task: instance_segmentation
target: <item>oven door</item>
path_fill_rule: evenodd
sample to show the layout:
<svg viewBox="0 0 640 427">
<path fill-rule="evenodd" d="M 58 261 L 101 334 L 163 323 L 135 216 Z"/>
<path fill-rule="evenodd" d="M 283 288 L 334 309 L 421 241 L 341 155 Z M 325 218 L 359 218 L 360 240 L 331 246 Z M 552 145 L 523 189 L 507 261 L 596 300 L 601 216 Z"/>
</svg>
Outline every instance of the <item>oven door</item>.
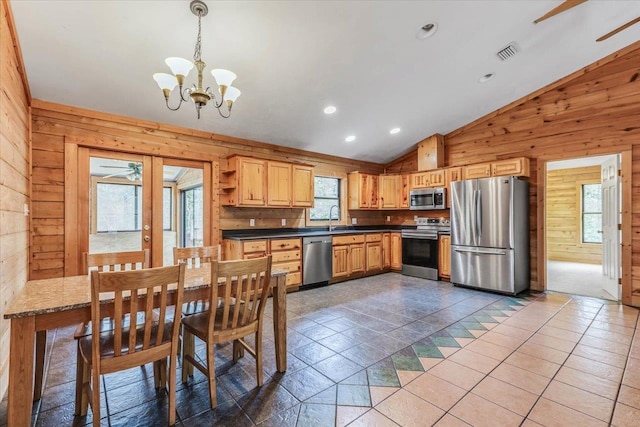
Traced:
<svg viewBox="0 0 640 427">
<path fill-rule="evenodd" d="M 402 273 L 408 275 L 434 280 L 438 280 L 438 238 L 437 233 L 432 234 L 414 233 L 403 233 L 402 238 Z"/>
</svg>

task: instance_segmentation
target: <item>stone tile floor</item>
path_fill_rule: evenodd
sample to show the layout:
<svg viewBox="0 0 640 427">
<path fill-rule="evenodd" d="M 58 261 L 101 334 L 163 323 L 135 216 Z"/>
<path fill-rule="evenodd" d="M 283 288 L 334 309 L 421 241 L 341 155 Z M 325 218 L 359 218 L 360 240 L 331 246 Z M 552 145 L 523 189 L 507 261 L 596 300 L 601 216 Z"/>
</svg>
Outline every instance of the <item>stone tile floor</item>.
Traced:
<svg viewBox="0 0 640 427">
<path fill-rule="evenodd" d="M 474 425 L 478 426 L 595 425 L 637 426 L 640 418 L 640 338 L 634 337 L 638 321 L 638 310 L 604 300 L 552 293 L 508 297 L 455 287 L 447 283 L 430 281 L 389 273 L 288 295 L 288 370 L 284 375 L 276 372 L 270 307 L 266 310 L 264 367 L 265 384 L 257 389 L 253 358 L 246 357 L 234 366 L 228 344 L 216 348 L 218 409 L 210 410 L 206 379 L 199 373 L 177 388 L 177 425 L 259 426 L 379 426 Z M 155 426 L 167 423 L 167 392 L 154 390 L 151 365 L 103 377 L 102 425 L 121 426 Z M 86 425 L 92 417 L 73 417 L 75 359 L 73 327 L 49 333 L 45 388 L 42 399 L 34 405 L 33 420 L 36 426 Z M 6 397 L 0 406 L 0 426 L 6 424 Z M 198 354 L 203 358 L 205 350 L 200 344 Z"/>
</svg>

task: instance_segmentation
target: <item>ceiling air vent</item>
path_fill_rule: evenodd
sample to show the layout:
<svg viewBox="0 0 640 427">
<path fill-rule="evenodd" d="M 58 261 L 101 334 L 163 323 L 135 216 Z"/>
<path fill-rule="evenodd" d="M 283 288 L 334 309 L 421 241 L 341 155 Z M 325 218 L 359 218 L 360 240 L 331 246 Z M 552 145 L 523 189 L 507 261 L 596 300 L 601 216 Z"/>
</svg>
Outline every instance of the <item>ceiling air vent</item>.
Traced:
<svg viewBox="0 0 640 427">
<path fill-rule="evenodd" d="M 513 42 L 508 45 L 496 53 L 497 57 L 502 61 L 504 61 L 514 56 L 515 56 L 519 49 L 518 49 L 517 43 Z"/>
</svg>

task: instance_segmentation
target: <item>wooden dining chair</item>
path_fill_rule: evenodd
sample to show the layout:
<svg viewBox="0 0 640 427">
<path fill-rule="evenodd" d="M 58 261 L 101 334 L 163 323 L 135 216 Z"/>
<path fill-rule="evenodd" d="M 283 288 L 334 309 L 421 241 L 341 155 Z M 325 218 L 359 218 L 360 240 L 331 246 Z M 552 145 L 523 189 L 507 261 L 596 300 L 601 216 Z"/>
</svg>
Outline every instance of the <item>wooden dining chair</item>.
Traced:
<svg viewBox="0 0 640 427">
<path fill-rule="evenodd" d="M 177 247 L 173 247 L 174 264 L 186 264 L 187 268 L 198 268 L 206 263 L 209 264 L 213 261 L 220 260 L 220 255 L 216 246 L 202 246 L 200 247 L 187 247 L 181 248 Z M 182 315 L 187 316 L 208 310 L 208 301 L 197 300 L 188 302 L 183 304 Z M 182 358 L 184 361 L 184 354 L 185 350 L 191 353 L 195 351 L 193 347 L 195 344 L 192 334 L 185 340 L 184 334 L 181 334 L 182 341 L 180 347 Z M 182 381 L 186 382 L 189 375 L 193 375 L 193 365 L 185 367 L 183 362 L 182 377 Z"/>
<path fill-rule="evenodd" d="M 175 425 L 176 367 L 178 336 L 184 287 L 185 265 L 177 265 L 149 269 L 109 272 L 91 271 L 91 316 L 92 326 L 91 334 L 79 339 L 80 358 L 82 373 L 82 394 L 80 415 L 86 415 L 89 403 L 92 409 L 94 426 L 100 426 L 100 375 L 117 372 L 151 362 L 159 362 L 169 379 L 167 386 L 169 397 L 169 424 Z M 103 331 L 100 326 L 104 318 L 112 319 L 113 330 Z M 109 298 L 113 298 L 113 307 L 109 304 L 101 304 L 101 295 L 109 293 Z M 173 293 L 175 308 L 168 310 L 169 292 Z M 144 322 L 138 323 L 132 319 L 139 319 L 138 313 L 143 313 Z M 158 310 L 159 316 L 153 316 L 154 310 Z M 166 361 L 169 357 L 168 367 Z"/>
<path fill-rule="evenodd" d="M 221 262 L 213 261 L 211 269 L 211 288 L 209 306 L 207 311 L 189 316 L 183 319 L 184 335 L 194 335 L 206 343 L 207 362 L 205 367 L 196 360 L 192 351 L 184 354 L 183 366 L 190 364 L 208 376 L 211 408 L 217 407 L 214 344 L 233 340 L 233 361 L 237 362 L 241 349 L 245 349 L 256 359 L 257 386 L 262 386 L 263 380 L 262 357 L 262 328 L 265 305 L 270 291 L 271 255 L 262 258 Z M 255 347 L 251 348 L 243 338 L 255 334 Z M 222 299 L 222 304 L 218 307 L 217 300 Z"/>
<path fill-rule="evenodd" d="M 105 253 L 83 253 L 83 270 L 87 275 L 90 270 L 96 270 L 100 272 L 107 271 L 114 271 L 137 270 L 149 268 L 149 249 L 136 251 Z M 74 338 L 78 341 L 76 383 L 76 415 L 80 407 L 80 402 L 82 395 L 82 389 L 81 385 L 82 379 L 82 368 L 79 344 L 80 339 L 91 334 L 92 326 L 91 322 L 84 322 L 79 324 L 74 333 Z M 154 378 L 156 382 L 156 387 L 160 387 L 162 383 L 160 364 L 154 364 Z M 102 320 L 100 325 L 103 332 L 114 330 L 114 323 L 107 318 Z M 145 321 L 138 317 L 137 322 Z"/>
</svg>

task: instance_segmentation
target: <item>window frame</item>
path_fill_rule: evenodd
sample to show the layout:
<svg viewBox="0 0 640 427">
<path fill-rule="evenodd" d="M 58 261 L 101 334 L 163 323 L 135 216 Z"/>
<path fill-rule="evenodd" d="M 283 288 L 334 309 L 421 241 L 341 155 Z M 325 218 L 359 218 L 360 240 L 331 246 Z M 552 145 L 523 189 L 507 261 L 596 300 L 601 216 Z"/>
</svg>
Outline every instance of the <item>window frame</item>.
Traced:
<svg viewBox="0 0 640 427">
<path fill-rule="evenodd" d="M 335 178 L 339 180 L 339 221 L 334 220 L 330 223 L 333 225 L 347 225 L 349 220 L 348 218 L 347 201 L 347 174 L 333 171 L 329 172 L 324 172 L 320 170 L 314 171 L 314 176 L 322 177 L 331 178 Z M 312 227 L 329 226 L 330 220 L 311 220 L 310 217 L 311 208 L 307 208 L 305 211 L 305 226 Z M 313 199 L 315 205 L 315 185 L 314 188 L 314 195 Z"/>
<path fill-rule="evenodd" d="M 579 241 L 580 245 L 600 245 L 602 244 L 601 240 L 600 242 L 585 241 L 585 215 L 600 215 L 602 221 L 602 205 L 601 203 L 599 211 L 593 211 L 585 212 L 585 199 L 584 195 L 585 187 L 595 185 L 599 186 L 601 191 L 601 182 L 582 182 L 578 184 L 579 192 L 580 203 L 579 210 L 579 228 L 580 226 Z"/>
<path fill-rule="evenodd" d="M 186 226 L 185 216 L 186 208 L 186 193 L 195 189 L 200 188 L 202 189 L 202 195 L 203 211 L 204 209 L 204 183 L 200 184 L 178 189 L 178 195 L 180 206 L 180 214 L 178 219 L 179 225 L 179 235 L 178 240 L 182 247 L 192 246 L 187 244 L 185 240 L 186 236 L 185 228 Z M 204 245 L 204 216 L 203 219 L 203 244 L 200 246 Z"/>
</svg>

